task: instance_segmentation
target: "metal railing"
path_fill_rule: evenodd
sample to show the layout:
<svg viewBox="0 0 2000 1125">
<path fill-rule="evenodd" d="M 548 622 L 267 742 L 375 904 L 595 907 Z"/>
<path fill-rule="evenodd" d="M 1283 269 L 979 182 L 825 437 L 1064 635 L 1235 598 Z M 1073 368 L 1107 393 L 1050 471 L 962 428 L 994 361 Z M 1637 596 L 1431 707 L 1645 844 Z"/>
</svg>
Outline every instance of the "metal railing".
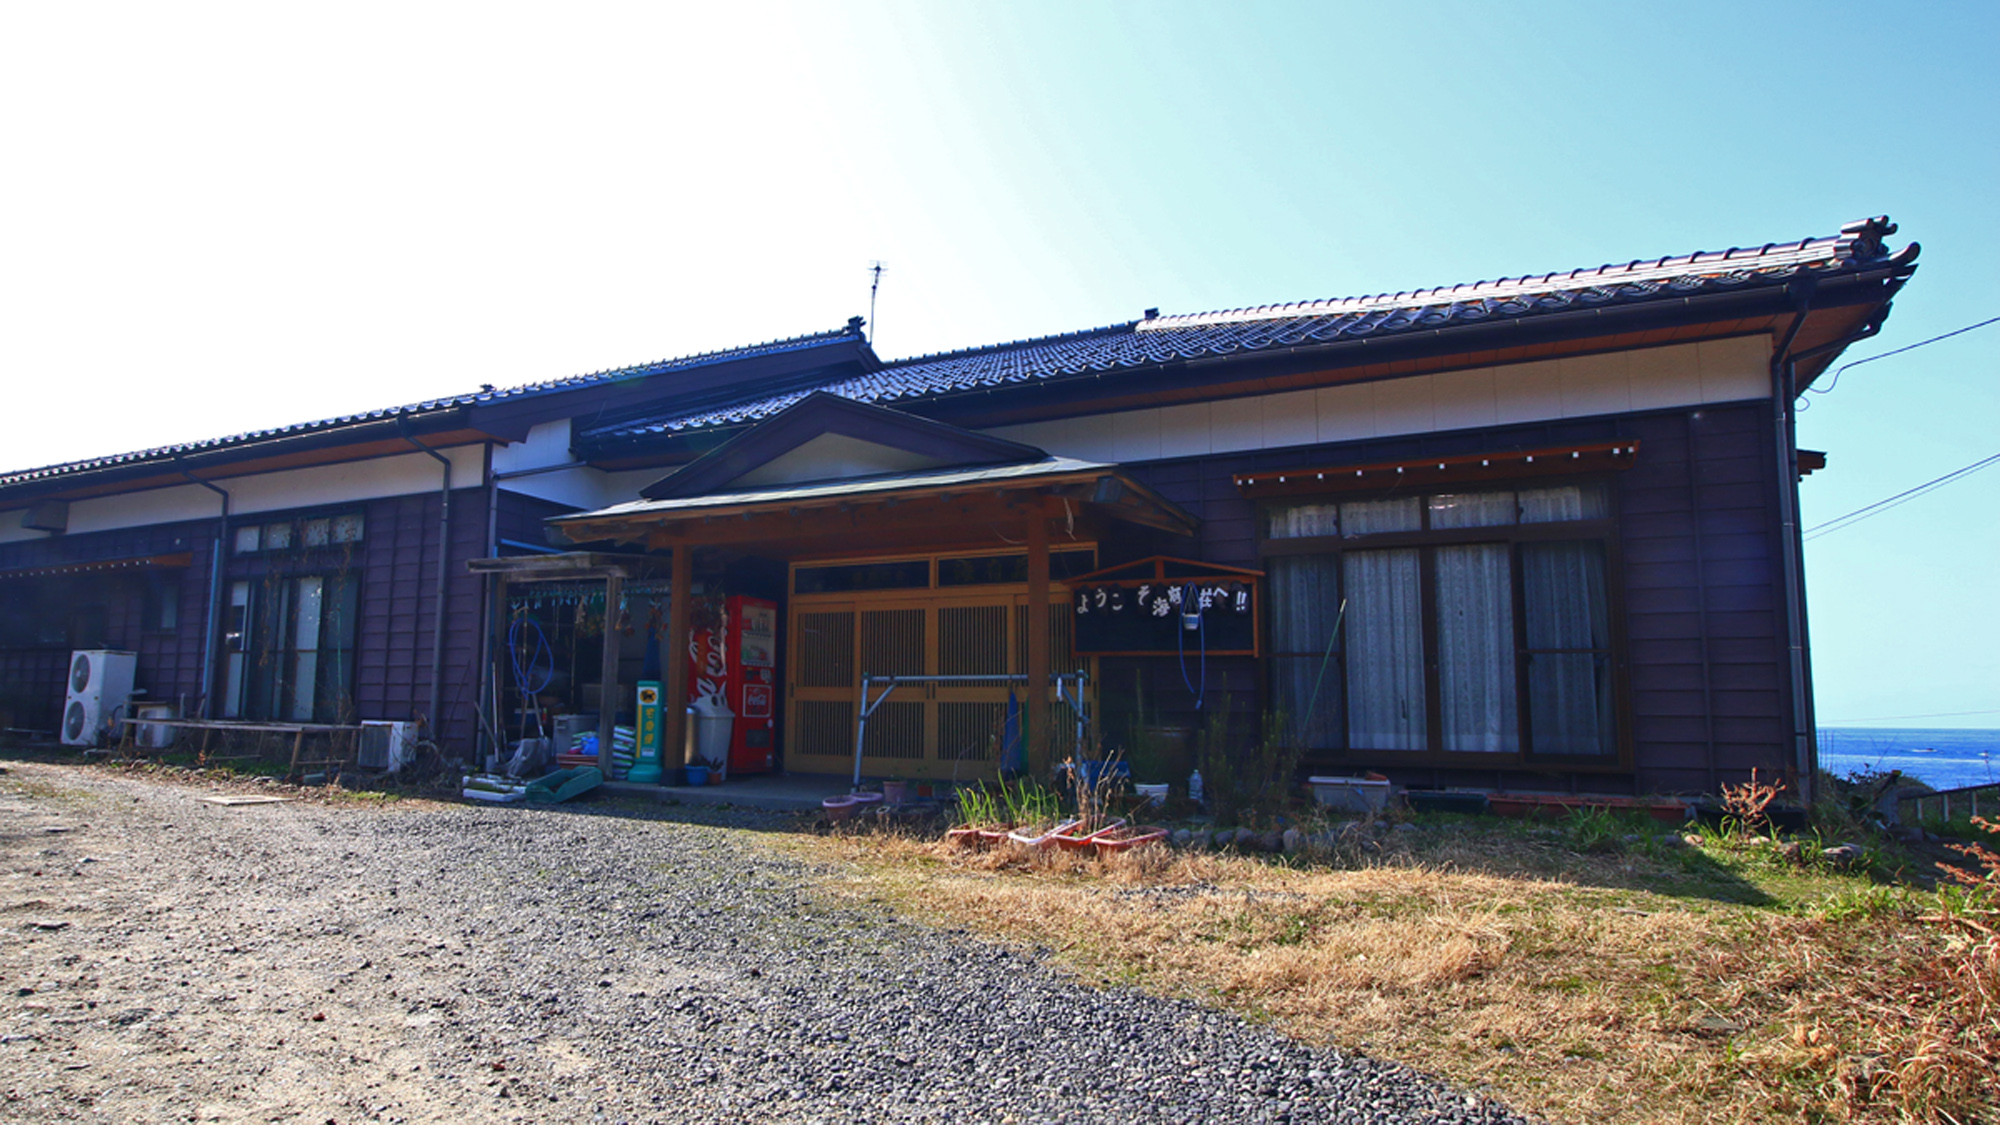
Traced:
<svg viewBox="0 0 2000 1125">
<path fill-rule="evenodd" d="M 1030 678 L 1025 674 L 989 674 L 985 675 L 863 675 L 860 680 L 860 703 L 855 744 L 853 784 L 858 786 L 861 779 L 865 730 L 870 717 L 898 686 L 928 684 L 1027 684 Z M 1051 673 L 1049 679 L 1056 689 L 1057 701 L 1071 705 L 1075 718 L 1075 749 L 1080 756 L 1085 741 L 1088 719 L 1084 703 L 1084 695 L 1089 673 L 1079 672 Z M 871 701 L 869 693 L 874 685 L 882 689 Z"/>
<path fill-rule="evenodd" d="M 2000 816 L 2000 784 L 1989 783 L 1918 794 L 1901 795 L 1898 799 L 1898 816 L 1901 823 L 1914 823 L 1923 820 L 1927 807 L 1935 811 L 1940 821 L 1951 821 L 1955 807 L 1971 816 L 1985 815 Z"/>
</svg>

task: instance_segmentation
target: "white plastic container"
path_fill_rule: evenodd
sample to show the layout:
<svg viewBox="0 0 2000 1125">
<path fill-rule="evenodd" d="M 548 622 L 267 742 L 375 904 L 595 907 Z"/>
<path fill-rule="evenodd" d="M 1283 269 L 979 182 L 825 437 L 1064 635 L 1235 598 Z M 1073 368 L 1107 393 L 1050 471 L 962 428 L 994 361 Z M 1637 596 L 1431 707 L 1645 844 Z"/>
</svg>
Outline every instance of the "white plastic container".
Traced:
<svg viewBox="0 0 2000 1125">
<path fill-rule="evenodd" d="M 735 716 L 725 703 L 707 695 L 695 700 L 689 709 L 694 712 L 696 762 L 726 777 Z"/>
<path fill-rule="evenodd" d="M 1138 796 L 1146 799 L 1148 804 L 1156 806 L 1164 804 L 1168 795 L 1169 786 L 1165 782 L 1156 784 L 1136 784 L 1134 788 Z"/>
<path fill-rule="evenodd" d="M 1331 777 L 1315 776 L 1308 779 L 1318 804 L 1329 809 L 1367 814 L 1379 814 L 1386 809 L 1392 786 L 1390 780 L 1352 777 Z"/>
</svg>

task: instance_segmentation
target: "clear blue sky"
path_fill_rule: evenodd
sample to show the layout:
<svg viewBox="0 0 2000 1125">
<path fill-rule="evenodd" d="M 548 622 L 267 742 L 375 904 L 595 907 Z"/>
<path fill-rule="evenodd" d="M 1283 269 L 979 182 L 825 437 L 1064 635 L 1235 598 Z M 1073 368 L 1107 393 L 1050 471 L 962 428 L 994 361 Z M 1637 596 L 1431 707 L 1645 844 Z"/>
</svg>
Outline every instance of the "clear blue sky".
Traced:
<svg viewBox="0 0 2000 1125">
<path fill-rule="evenodd" d="M 1926 252 L 1885 334 L 1849 353 L 1855 359 L 1999 314 L 2000 5 L 1722 4 L 1657 5 L 1014 3 L 599 5 L 10 5 L 1 10 L 0 363 L 11 408 L 0 419 L 0 463 L 23 467 L 830 328 L 866 309 L 866 263 L 886 260 L 878 347 L 902 355 L 1122 321 L 1153 305 L 1170 312 L 1390 290 L 1829 233 L 1844 221 L 1887 211 Z M 1998 468 L 1808 546 L 1820 712 L 1829 721 L 2000 709 Z M 2000 450 L 2000 326 L 1853 371 L 1802 418 L 1802 443 L 1832 454 L 1804 491 L 1810 525 Z M 2000 725 L 1997 713 L 1893 724 Z"/>
</svg>

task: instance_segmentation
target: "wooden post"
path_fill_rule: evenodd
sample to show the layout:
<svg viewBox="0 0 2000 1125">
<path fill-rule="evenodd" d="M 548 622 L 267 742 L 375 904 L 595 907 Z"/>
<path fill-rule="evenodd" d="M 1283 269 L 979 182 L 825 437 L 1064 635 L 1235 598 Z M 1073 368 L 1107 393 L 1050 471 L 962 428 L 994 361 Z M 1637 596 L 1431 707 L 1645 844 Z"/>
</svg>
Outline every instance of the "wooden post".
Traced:
<svg viewBox="0 0 2000 1125">
<path fill-rule="evenodd" d="M 481 678 L 478 709 L 487 714 L 487 721 L 479 725 L 476 744 L 486 746 L 486 754 L 476 756 L 481 768 L 490 760 L 496 762 L 504 750 L 506 723 L 500 704 L 508 674 L 502 663 L 506 649 L 505 638 L 512 623 L 509 601 L 509 585 L 505 573 L 494 575 L 492 597 L 489 602 L 488 629 L 485 646 L 485 668 Z M 557 752 L 567 752 L 569 747 L 557 747 Z"/>
<path fill-rule="evenodd" d="M 606 781 L 613 777 L 613 741 L 616 709 L 619 699 L 618 673 L 621 650 L 621 636 L 618 630 L 619 601 L 622 594 L 622 576 L 614 572 L 606 577 L 604 637 L 602 649 L 600 712 L 598 727 L 598 765 Z"/>
<path fill-rule="evenodd" d="M 663 729 L 662 764 L 670 769 L 677 756 L 683 759 L 687 725 L 685 713 L 688 701 L 688 648 L 689 606 L 691 594 L 692 546 L 681 543 L 673 548 L 669 597 L 669 615 L 665 659 L 663 663 L 665 710 Z"/>
<path fill-rule="evenodd" d="M 1027 661 L 1026 722 L 1023 734 L 1027 741 L 1030 771 L 1038 776 L 1048 776 L 1053 742 L 1049 728 L 1049 700 L 1051 663 L 1049 625 L 1049 591 L 1050 571 L 1048 525 L 1045 513 L 1038 505 L 1030 510 L 1027 529 Z"/>
</svg>

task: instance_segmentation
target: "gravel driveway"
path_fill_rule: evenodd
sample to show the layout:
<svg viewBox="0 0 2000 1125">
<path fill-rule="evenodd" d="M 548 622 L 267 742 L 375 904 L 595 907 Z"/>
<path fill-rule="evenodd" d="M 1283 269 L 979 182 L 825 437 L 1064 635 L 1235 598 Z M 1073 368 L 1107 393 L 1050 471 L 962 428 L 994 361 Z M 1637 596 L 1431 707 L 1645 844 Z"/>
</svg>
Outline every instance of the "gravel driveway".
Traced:
<svg viewBox="0 0 2000 1125">
<path fill-rule="evenodd" d="M 1240 1122 L 1514 1121 L 1506 1110 L 1396 1067 L 1314 1048 L 1196 1005 L 1081 987 L 1040 958 L 815 893 L 815 870 L 763 846 L 759 835 L 784 823 L 747 814 L 728 825 L 651 820 L 640 806 L 602 804 L 546 809 L 397 802 L 381 808 L 310 801 L 230 808 L 200 803 L 195 789 L 88 769 L 11 762 L 0 780 L 0 1119 L 27 1121 L 741 1121 Z"/>
</svg>

